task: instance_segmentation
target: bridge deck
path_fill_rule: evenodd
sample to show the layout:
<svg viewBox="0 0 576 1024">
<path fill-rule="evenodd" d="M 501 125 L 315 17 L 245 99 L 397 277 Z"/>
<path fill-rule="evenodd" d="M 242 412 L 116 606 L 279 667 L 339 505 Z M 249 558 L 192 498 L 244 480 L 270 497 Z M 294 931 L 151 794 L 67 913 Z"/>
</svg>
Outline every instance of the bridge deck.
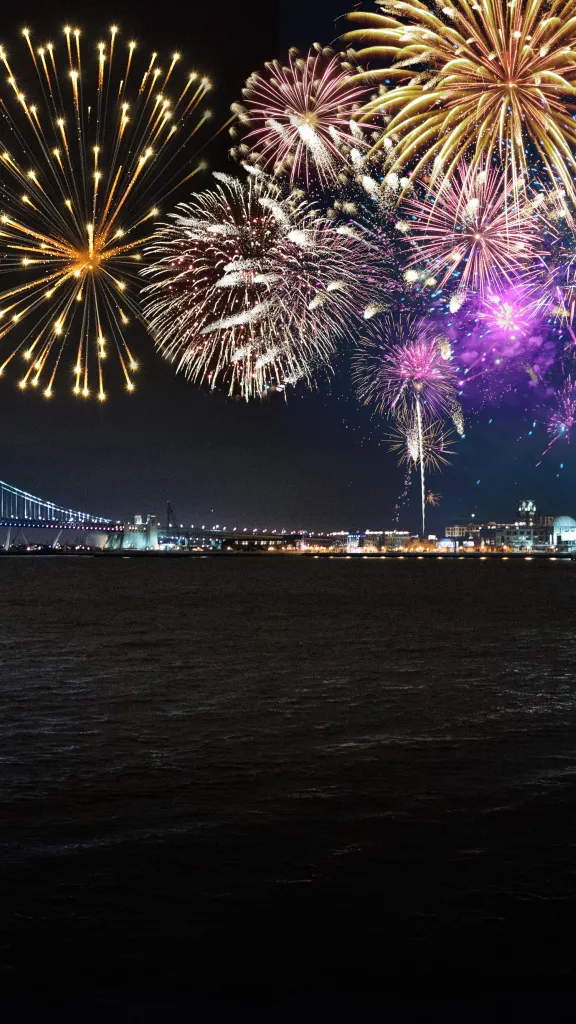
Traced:
<svg viewBox="0 0 576 1024">
<path fill-rule="evenodd" d="M 0 528 L 25 529 L 37 528 L 39 529 L 80 531 L 85 532 L 118 533 L 124 532 L 124 524 L 118 523 L 86 520 L 82 521 L 36 519 L 24 517 L 9 517 L 0 520 Z"/>
</svg>

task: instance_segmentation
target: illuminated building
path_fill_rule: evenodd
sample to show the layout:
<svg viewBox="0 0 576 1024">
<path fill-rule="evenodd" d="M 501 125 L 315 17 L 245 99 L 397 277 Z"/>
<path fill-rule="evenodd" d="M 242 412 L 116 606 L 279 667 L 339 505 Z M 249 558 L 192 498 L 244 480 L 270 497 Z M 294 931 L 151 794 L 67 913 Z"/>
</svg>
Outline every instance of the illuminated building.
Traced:
<svg viewBox="0 0 576 1024">
<path fill-rule="evenodd" d="M 284 550 L 297 550 L 297 535 L 271 534 L 252 534 L 238 534 L 231 536 L 225 536 L 222 540 L 220 548 L 224 551 L 244 553 L 260 552 Z"/>
<path fill-rule="evenodd" d="M 133 522 L 125 526 L 122 548 L 130 550 L 149 550 L 158 548 L 158 534 L 157 519 L 156 515 L 151 514 L 147 514 L 147 516 L 135 515 Z"/>
<path fill-rule="evenodd" d="M 445 537 L 453 540 L 460 539 L 469 539 L 475 535 L 478 535 L 480 530 L 480 524 L 472 523 L 467 524 L 455 524 L 447 526 L 445 530 Z"/>
<path fill-rule="evenodd" d="M 384 550 L 400 550 L 408 543 L 410 535 L 408 531 L 391 530 L 387 531 L 368 531 L 364 533 L 357 532 L 348 534 L 346 542 L 346 551 L 353 554 L 357 552 L 372 553 Z"/>
<path fill-rule="evenodd" d="M 561 516 L 554 519 L 552 526 L 552 542 L 554 547 L 560 552 L 576 552 L 576 520 L 568 516 Z"/>
<path fill-rule="evenodd" d="M 518 506 L 519 518 L 513 522 L 505 523 L 490 522 L 484 523 L 452 524 L 446 527 L 445 538 L 453 541 L 455 549 L 461 547 L 475 547 L 480 549 L 503 550 L 521 552 L 533 551 L 546 553 L 560 545 L 564 545 L 563 550 L 576 550 L 576 521 L 568 517 L 541 516 L 537 512 L 536 504 L 533 500 L 523 499 Z M 566 548 L 567 544 L 573 544 L 574 548 Z"/>
<path fill-rule="evenodd" d="M 532 525 L 523 521 L 510 524 L 491 524 L 482 527 L 480 533 L 482 545 L 486 547 L 502 548 L 513 551 L 549 551 L 552 545 L 551 530 L 551 525 L 537 523 Z"/>
<path fill-rule="evenodd" d="M 518 509 L 518 513 L 521 520 L 531 526 L 533 525 L 536 518 L 536 504 L 534 500 L 528 499 L 524 499 L 519 502 Z"/>
</svg>

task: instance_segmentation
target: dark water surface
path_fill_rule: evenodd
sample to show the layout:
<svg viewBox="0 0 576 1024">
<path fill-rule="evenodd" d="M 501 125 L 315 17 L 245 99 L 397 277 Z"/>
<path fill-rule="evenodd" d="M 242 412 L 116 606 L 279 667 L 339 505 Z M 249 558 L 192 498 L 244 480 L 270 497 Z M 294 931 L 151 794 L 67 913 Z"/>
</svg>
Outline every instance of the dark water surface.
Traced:
<svg viewBox="0 0 576 1024">
<path fill-rule="evenodd" d="M 5 987 L 125 988 L 216 993 L 346 993 L 467 993 L 489 989 L 572 989 L 576 893 L 576 565 L 569 562 L 325 561 L 272 557 L 187 560 L 7 559 L 0 563 L 1 976 Z"/>
</svg>

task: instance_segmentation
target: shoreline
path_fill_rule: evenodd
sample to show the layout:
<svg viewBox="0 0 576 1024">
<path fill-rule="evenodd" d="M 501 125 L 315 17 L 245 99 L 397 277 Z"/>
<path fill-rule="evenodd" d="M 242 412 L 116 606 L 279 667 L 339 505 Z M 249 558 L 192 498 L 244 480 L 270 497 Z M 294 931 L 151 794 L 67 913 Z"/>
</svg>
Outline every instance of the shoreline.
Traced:
<svg viewBox="0 0 576 1024">
<path fill-rule="evenodd" d="M 0 550 L 0 558 L 91 558 L 106 559 L 161 558 L 179 559 L 186 558 L 277 558 L 335 559 L 346 560 L 380 559 L 395 560 L 413 560 L 526 561 L 576 561 L 576 553 L 560 553 L 554 554 L 543 552 L 530 553 L 526 552 L 453 553 L 419 552 L 372 552 L 364 554 L 348 554 L 344 552 L 303 552 L 289 551 L 281 552 L 251 551 L 247 552 L 229 551 L 160 551 L 154 550 L 114 551 L 10 551 Z"/>
</svg>

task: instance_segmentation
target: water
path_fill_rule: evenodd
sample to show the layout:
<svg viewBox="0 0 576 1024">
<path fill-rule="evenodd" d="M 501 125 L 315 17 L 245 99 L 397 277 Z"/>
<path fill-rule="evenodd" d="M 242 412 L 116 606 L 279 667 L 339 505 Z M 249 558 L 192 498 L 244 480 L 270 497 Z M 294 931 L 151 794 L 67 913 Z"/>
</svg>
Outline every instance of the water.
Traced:
<svg viewBox="0 0 576 1024">
<path fill-rule="evenodd" d="M 7 559 L 0 561 L 2 596 L 0 647 L 0 858 L 0 965 L 7 990 L 193 991 L 234 999 L 309 993 L 387 994 L 389 998 L 495 989 L 570 988 L 573 982 L 573 921 L 576 898 L 576 566 L 568 562 L 315 561 L 281 557 L 190 560 Z"/>
</svg>

